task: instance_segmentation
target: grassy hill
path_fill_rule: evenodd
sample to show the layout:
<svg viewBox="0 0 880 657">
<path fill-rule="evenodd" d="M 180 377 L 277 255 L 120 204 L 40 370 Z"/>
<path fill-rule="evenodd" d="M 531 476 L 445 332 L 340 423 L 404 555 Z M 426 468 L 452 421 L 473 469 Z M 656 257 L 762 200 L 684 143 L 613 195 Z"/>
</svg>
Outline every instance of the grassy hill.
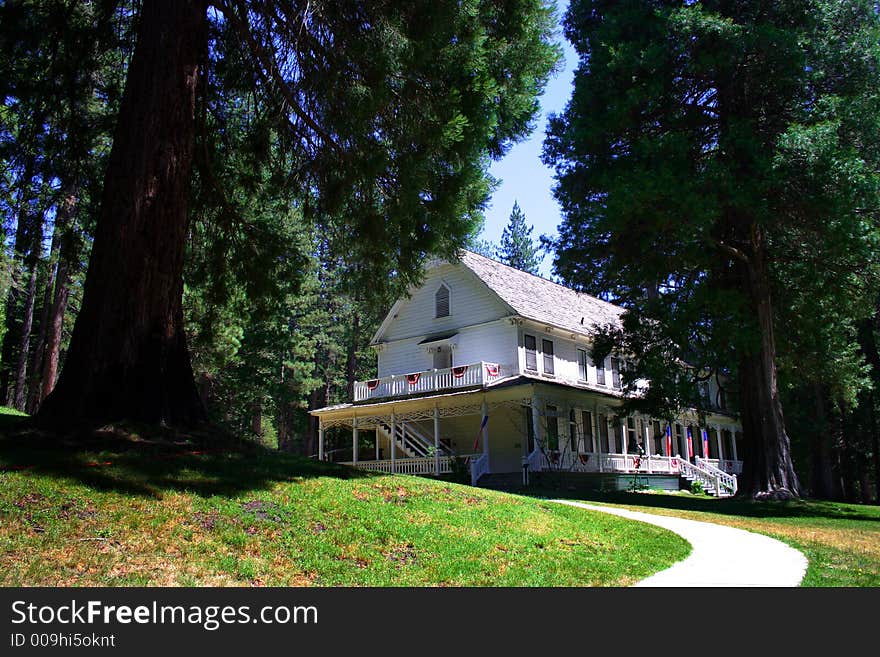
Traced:
<svg viewBox="0 0 880 657">
<path fill-rule="evenodd" d="M 440 481 L 412 477 L 372 475 L 258 448 L 202 446 L 175 436 L 156 437 L 129 431 L 97 432 L 86 444 L 49 442 L 21 428 L 23 420 L 3 418 L 6 437 L 0 437 L 0 586 L 57 585 L 69 586 L 126 585 L 212 586 L 216 585 L 527 586 L 617 586 L 630 584 L 685 557 L 690 549 L 685 540 L 658 528 L 537 500 Z"/>
</svg>

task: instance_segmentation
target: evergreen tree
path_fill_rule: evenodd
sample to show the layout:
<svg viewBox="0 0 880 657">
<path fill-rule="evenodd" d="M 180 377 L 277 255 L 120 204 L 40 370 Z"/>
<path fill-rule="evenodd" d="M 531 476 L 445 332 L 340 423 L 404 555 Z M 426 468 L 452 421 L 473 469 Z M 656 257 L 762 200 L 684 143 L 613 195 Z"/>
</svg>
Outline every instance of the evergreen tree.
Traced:
<svg viewBox="0 0 880 657">
<path fill-rule="evenodd" d="M 531 235 L 534 226 L 527 226 L 524 214 L 516 201 L 515 202 L 507 226 L 504 228 L 499 246 L 496 253 L 500 261 L 510 266 L 532 274 L 537 274 L 539 266 L 544 258 L 540 254 L 540 247 L 533 243 Z"/>
<path fill-rule="evenodd" d="M 454 255 L 478 221 L 489 190 L 488 159 L 502 156 L 511 143 L 525 134 L 538 108 L 537 97 L 559 55 L 552 43 L 553 13 L 542 1 L 437 3 L 248 2 L 241 0 L 164 3 L 148 0 L 142 4 L 137 42 L 128 71 L 79 315 L 59 382 L 39 412 L 42 421 L 137 419 L 142 421 L 188 424 L 205 418 L 196 389 L 186 342 L 182 301 L 185 252 L 194 164 L 202 160 L 200 184 L 211 187 L 223 206 L 219 216 L 230 223 L 239 214 L 221 179 L 212 172 L 207 113 L 221 106 L 209 101 L 233 88 L 251 110 L 245 127 L 253 150 L 279 143 L 290 166 L 274 187 L 291 187 L 305 222 L 324 222 L 333 254 L 344 254 L 364 286 L 386 280 L 390 270 L 401 288 L 417 280 L 427 254 Z"/>
<path fill-rule="evenodd" d="M 846 2 L 632 1 L 575 1 L 565 19 L 566 34 L 580 55 L 573 95 L 564 113 L 552 119 L 545 145 L 545 161 L 557 167 L 556 193 L 566 215 L 556 242 L 555 271 L 568 283 L 619 301 L 630 309 L 622 333 L 604 332 L 600 348 L 621 347 L 639 359 L 629 378 L 648 377 L 653 388 L 646 398 L 631 402 L 672 414 L 677 407 L 694 405 L 696 384 L 710 375 L 735 382 L 746 444 L 741 492 L 758 497 L 798 496 L 802 489 L 793 466 L 780 395 L 780 377 L 796 377 L 777 368 L 803 362 L 854 362 L 850 345 L 858 320 L 870 313 L 878 279 L 878 115 L 880 99 L 880 21 L 872 3 L 852 0 Z M 838 388 L 861 386 L 850 368 L 825 367 L 820 376 Z M 803 368 L 806 377 L 817 376 L 821 367 Z"/>
</svg>

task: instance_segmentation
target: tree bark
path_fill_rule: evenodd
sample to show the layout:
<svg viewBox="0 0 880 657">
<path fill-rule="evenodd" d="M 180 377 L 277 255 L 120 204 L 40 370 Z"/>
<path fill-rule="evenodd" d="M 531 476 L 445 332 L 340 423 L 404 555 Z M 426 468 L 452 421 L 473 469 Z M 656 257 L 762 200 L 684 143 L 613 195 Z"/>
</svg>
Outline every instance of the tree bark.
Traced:
<svg viewBox="0 0 880 657">
<path fill-rule="evenodd" d="M 40 393 L 35 406 L 35 410 L 39 409 L 43 401 L 54 389 L 57 377 L 64 320 L 70 291 L 69 285 L 71 269 L 77 259 L 77 242 L 72 217 L 65 218 L 65 224 L 59 247 L 58 261 L 52 300 L 48 315 L 40 385 Z M 72 213 L 75 202 L 75 196 L 68 196 L 65 200 L 65 204 L 59 212 L 59 221 L 61 221 L 61 213 Z"/>
<path fill-rule="evenodd" d="M 37 419 L 52 425 L 73 420 L 98 421 L 134 420 L 157 424 L 189 425 L 207 419 L 194 382 L 184 331 L 182 307 L 182 278 L 195 125 L 194 116 L 199 62 L 206 36 L 207 21 L 205 0 L 170 2 L 144 0 L 136 45 L 128 74 L 106 177 L 81 310 L 75 324 L 67 359 L 57 385 L 42 405 Z"/>
<path fill-rule="evenodd" d="M 788 499 L 801 496 L 801 487 L 791 459 L 790 441 L 785 428 L 781 402 L 779 395 L 776 364 L 776 353 L 770 285 L 764 239 L 760 228 L 754 225 L 751 229 L 752 252 L 747 262 L 740 264 L 744 271 L 744 279 L 754 311 L 760 338 L 759 346 L 742 355 L 740 367 L 741 409 L 745 450 L 741 487 L 742 493 L 757 499 Z"/>
<path fill-rule="evenodd" d="M 27 370 L 29 349 L 33 320 L 36 296 L 36 291 L 42 247 L 43 227 L 43 218 L 42 213 L 34 224 L 30 251 L 26 263 L 29 268 L 29 275 L 22 318 L 22 324 L 19 336 L 19 346 L 14 385 L 14 393 L 11 405 L 20 411 L 25 411 L 25 399 L 27 388 Z"/>
</svg>

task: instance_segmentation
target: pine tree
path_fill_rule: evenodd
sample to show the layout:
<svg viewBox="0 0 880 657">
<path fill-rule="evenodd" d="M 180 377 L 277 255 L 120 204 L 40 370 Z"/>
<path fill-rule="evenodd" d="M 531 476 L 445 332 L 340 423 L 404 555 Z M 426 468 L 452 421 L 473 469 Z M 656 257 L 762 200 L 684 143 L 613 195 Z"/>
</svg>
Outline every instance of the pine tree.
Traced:
<svg viewBox="0 0 880 657">
<path fill-rule="evenodd" d="M 527 226 L 524 214 L 515 200 L 507 226 L 504 228 L 499 246 L 496 253 L 500 261 L 510 266 L 535 275 L 544 257 L 540 255 L 540 247 L 534 244 L 531 237 L 533 226 Z"/>
<path fill-rule="evenodd" d="M 833 345 L 867 315 L 876 293 L 878 276 L 878 115 L 880 99 L 880 20 L 871 2 L 784 2 L 720 0 L 700 3 L 581 1 L 571 3 L 564 26 L 580 57 L 573 96 L 564 113 L 550 120 L 544 160 L 557 168 L 556 194 L 566 216 L 556 242 L 555 272 L 568 283 L 618 301 L 630 309 L 623 334 L 610 335 L 639 359 L 634 375 L 649 378 L 653 390 L 641 403 L 666 408 L 690 404 L 697 379 L 710 375 L 735 381 L 746 446 L 741 491 L 759 498 L 797 496 L 801 491 L 782 410 L 779 365 L 840 355 Z M 825 342 L 820 348 L 802 338 L 808 334 Z M 682 377 L 681 362 L 690 364 L 689 376 Z M 779 328 L 798 327 L 789 334 Z"/>
</svg>

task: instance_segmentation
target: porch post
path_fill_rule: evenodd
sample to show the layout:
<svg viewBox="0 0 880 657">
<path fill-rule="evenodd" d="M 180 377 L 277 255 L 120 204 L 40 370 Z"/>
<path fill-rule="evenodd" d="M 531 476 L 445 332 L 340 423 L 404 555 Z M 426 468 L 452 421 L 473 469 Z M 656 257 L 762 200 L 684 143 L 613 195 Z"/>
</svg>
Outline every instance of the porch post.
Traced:
<svg viewBox="0 0 880 657">
<path fill-rule="evenodd" d="M 488 423 L 488 418 L 489 412 L 487 403 L 484 399 L 481 406 L 482 439 L 482 452 L 486 455 L 488 461 L 489 450 L 489 446 L 488 442 L 489 438 Z"/>
<path fill-rule="evenodd" d="M 357 419 L 356 416 L 353 420 L 352 429 L 353 453 L 353 464 L 357 466 L 358 460 L 358 441 L 359 433 L 357 423 Z"/>
<path fill-rule="evenodd" d="M 536 396 L 533 395 L 531 402 L 532 412 L 532 417 L 534 441 L 534 447 L 533 451 L 537 450 L 541 452 L 541 444 L 542 446 L 540 431 L 541 425 L 539 417 L 539 402 Z"/>
<path fill-rule="evenodd" d="M 724 458 L 722 446 L 721 432 L 720 428 L 716 433 L 716 437 L 719 461 L 723 460 Z"/>
<path fill-rule="evenodd" d="M 595 431 L 594 435 L 598 464 L 598 470 L 601 474 L 604 471 L 601 440 L 599 417 L 599 407 L 597 403 L 594 403 L 594 418 Z M 606 432 L 607 430 L 607 423 L 606 425 Z"/>
<path fill-rule="evenodd" d="M 375 459 L 376 461 L 380 460 L 380 431 L 378 427 L 375 430 Z"/>
<path fill-rule="evenodd" d="M 440 416 L 439 407 L 435 404 L 433 413 L 434 427 L 434 462 L 435 476 L 440 476 L 440 454 L 439 447 L 440 425 Z"/>
<path fill-rule="evenodd" d="M 390 422 L 390 444 L 391 472 L 396 474 L 396 439 L 395 435 L 396 431 L 396 420 L 394 412 L 392 410 Z"/>
<path fill-rule="evenodd" d="M 621 447 L 623 455 L 627 455 L 628 451 L 627 449 L 628 435 L 628 418 L 622 416 L 621 421 Z"/>
<path fill-rule="evenodd" d="M 323 422 L 319 416 L 318 435 L 318 460 L 323 462 L 324 458 L 324 431 Z"/>
<path fill-rule="evenodd" d="M 731 439 L 730 444 L 732 452 L 732 460 L 737 461 L 738 459 L 736 447 L 736 432 L 735 430 L 731 432 Z"/>
</svg>

